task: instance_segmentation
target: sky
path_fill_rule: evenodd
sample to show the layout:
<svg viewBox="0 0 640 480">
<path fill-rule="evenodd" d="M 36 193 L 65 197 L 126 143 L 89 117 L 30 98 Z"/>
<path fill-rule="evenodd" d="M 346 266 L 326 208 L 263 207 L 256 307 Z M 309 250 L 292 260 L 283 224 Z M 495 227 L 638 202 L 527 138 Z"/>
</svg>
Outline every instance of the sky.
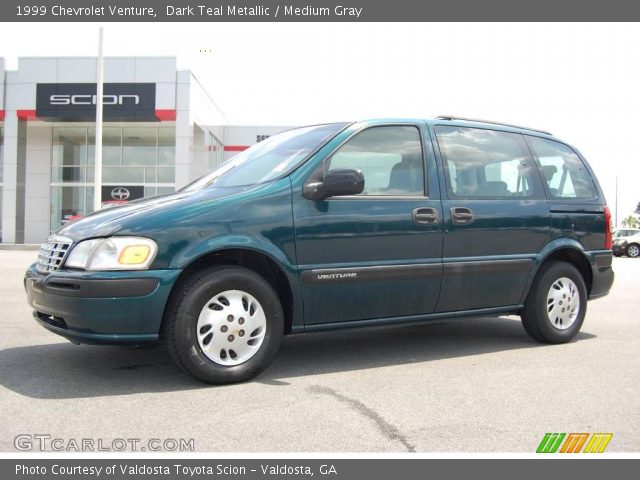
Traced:
<svg viewBox="0 0 640 480">
<path fill-rule="evenodd" d="M 489 23 L 399 23 L 198 23 L 130 24 L 106 23 L 105 27 L 105 56 L 161 55 L 178 57 L 178 68 L 191 70 L 223 111 L 230 125 L 297 125 L 368 118 L 405 117 L 428 118 L 443 114 L 503 121 L 547 130 L 580 150 L 594 169 L 615 215 L 616 178 L 618 183 L 618 223 L 640 203 L 640 154 L 634 140 L 639 139 L 636 121 L 640 107 L 640 29 L 637 24 Z M 68 56 L 97 54 L 98 24 L 0 24 L 0 56 L 5 58 L 9 69 L 17 67 L 18 56 Z"/>
</svg>

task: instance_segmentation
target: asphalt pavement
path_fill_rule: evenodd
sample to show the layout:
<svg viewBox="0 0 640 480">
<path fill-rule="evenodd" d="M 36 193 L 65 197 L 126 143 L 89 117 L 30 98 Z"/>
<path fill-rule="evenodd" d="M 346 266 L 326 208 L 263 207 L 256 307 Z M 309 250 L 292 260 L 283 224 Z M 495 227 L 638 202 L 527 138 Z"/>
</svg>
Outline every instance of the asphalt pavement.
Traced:
<svg viewBox="0 0 640 480">
<path fill-rule="evenodd" d="M 616 281 L 610 296 L 589 303 L 586 321 L 575 342 L 557 346 L 541 345 L 526 336 L 518 317 L 465 318 L 413 326 L 362 329 L 286 337 L 276 362 L 253 382 L 216 388 L 197 382 L 173 366 L 164 348 L 131 350 L 115 347 L 75 346 L 34 323 L 22 284 L 24 269 L 36 258 L 36 251 L 0 251 L 0 451 L 15 452 L 16 436 L 42 434 L 62 440 L 56 445 L 73 450 L 73 442 L 88 438 L 112 448 L 114 439 L 140 440 L 139 446 L 149 445 L 149 439 L 192 440 L 196 451 L 234 452 L 534 452 L 546 432 L 613 432 L 607 452 L 640 452 L 640 297 L 639 293 L 640 259 L 614 259 Z"/>
</svg>

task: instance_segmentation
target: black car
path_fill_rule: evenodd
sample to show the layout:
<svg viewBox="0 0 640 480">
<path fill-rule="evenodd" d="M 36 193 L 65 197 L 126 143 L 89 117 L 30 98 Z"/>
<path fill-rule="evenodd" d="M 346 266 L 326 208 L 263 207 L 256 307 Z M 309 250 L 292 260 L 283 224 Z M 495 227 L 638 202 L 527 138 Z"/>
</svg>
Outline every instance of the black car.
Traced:
<svg viewBox="0 0 640 480">
<path fill-rule="evenodd" d="M 612 245 L 612 252 L 614 256 L 619 257 L 624 256 L 627 245 L 627 240 L 624 238 L 615 239 Z"/>
</svg>

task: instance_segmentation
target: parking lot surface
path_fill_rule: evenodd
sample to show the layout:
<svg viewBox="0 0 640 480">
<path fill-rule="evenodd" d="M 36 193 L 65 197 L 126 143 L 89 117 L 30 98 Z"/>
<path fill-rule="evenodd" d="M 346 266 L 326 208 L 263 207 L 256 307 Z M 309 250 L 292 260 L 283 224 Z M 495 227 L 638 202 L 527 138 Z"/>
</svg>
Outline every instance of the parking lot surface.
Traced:
<svg viewBox="0 0 640 480">
<path fill-rule="evenodd" d="M 0 294 L 2 313 L 0 324 L 0 451 L 15 452 L 14 437 L 23 434 L 44 434 L 63 439 L 103 439 L 106 446 L 115 438 L 135 439 L 193 439 L 196 451 L 239 452 L 533 452 L 546 432 L 614 432 L 607 451 L 640 452 L 640 297 L 639 293 L 640 259 L 614 259 L 616 281 L 610 296 L 590 303 L 586 321 L 576 341 L 565 345 L 542 345 L 527 337 L 517 317 L 469 318 L 412 326 L 352 330 L 286 337 L 276 362 L 253 382 L 216 388 L 196 382 L 173 366 L 164 348 L 135 350 L 113 347 L 75 346 L 34 323 L 21 282 L 25 268 L 36 258 L 36 251 L 0 251 Z"/>
</svg>

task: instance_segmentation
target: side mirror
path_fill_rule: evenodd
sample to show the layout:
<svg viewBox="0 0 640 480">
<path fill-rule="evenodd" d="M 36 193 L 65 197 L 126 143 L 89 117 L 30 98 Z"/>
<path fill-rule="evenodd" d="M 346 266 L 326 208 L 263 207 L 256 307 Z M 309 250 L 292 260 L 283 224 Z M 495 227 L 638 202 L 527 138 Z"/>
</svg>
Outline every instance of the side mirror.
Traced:
<svg viewBox="0 0 640 480">
<path fill-rule="evenodd" d="M 307 198 L 313 200 L 322 200 L 331 196 L 354 195 L 362 193 L 364 189 L 365 182 L 363 173 L 359 170 L 353 169 L 334 169 L 328 171 L 324 179 L 316 182 L 308 182 L 303 189 L 303 195 Z"/>
</svg>

